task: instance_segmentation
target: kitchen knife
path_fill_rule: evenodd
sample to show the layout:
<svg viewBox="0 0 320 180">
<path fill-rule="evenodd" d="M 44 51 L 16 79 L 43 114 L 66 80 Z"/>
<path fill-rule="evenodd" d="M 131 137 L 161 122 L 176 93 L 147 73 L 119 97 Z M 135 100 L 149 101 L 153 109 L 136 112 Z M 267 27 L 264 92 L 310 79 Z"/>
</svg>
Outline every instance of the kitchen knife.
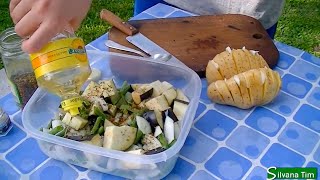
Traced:
<svg viewBox="0 0 320 180">
<path fill-rule="evenodd" d="M 138 31 L 135 27 L 124 21 L 109 10 L 103 9 L 100 14 L 100 18 L 106 21 L 127 35 L 128 35 L 126 38 L 129 42 L 145 52 L 150 55 L 153 56 L 157 54 L 168 55 L 169 55 L 173 58 L 168 59 L 172 62 L 181 64 L 185 66 L 183 63 L 174 57 L 169 53 Z"/>
</svg>

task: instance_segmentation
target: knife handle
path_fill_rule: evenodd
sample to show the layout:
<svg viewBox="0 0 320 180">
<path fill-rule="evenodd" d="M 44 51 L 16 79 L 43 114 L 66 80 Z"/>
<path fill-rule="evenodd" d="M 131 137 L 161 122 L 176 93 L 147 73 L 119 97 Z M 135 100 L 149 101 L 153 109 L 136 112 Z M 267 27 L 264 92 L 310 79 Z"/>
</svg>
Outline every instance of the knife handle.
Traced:
<svg viewBox="0 0 320 180">
<path fill-rule="evenodd" d="M 134 34 L 138 33 L 138 30 L 134 27 L 128 23 L 124 21 L 119 17 L 110 11 L 105 9 L 102 9 L 100 13 L 100 17 L 101 19 L 106 21 L 112 25 L 113 26 L 117 28 L 127 35 L 130 36 L 134 35 Z"/>
</svg>

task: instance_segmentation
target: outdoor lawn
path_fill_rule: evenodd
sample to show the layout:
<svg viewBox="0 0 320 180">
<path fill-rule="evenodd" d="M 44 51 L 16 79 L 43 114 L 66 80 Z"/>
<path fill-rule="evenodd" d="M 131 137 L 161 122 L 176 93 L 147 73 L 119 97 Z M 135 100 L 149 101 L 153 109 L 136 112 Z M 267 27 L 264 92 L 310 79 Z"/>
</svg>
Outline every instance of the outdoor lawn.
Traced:
<svg viewBox="0 0 320 180">
<path fill-rule="evenodd" d="M 275 40 L 282 42 L 306 51 L 320 58 L 320 0 L 287 0 L 283 14 L 280 18 L 276 35 Z M 99 15 L 100 9 L 105 8 L 110 10 L 125 20 L 128 20 L 133 14 L 133 8 L 134 0 L 94 0 L 87 17 L 80 28 L 77 32 L 77 35 L 81 37 L 88 43 L 107 32 L 110 26 L 100 20 Z M 9 15 L 8 6 L 9 0 L 5 1 L 1 0 L 0 5 L 1 18 L 0 19 L 0 32 L 7 28 L 13 26 Z M 0 70 L 3 66 L 0 60 Z"/>
</svg>

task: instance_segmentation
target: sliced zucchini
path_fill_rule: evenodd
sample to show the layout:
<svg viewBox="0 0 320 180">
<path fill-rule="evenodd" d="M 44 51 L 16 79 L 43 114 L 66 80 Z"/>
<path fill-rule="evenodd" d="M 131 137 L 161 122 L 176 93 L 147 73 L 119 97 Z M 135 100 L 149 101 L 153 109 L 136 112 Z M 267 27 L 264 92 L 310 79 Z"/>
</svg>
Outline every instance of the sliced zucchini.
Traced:
<svg viewBox="0 0 320 180">
<path fill-rule="evenodd" d="M 105 98 L 115 95 L 117 91 L 117 89 L 114 83 L 113 79 L 109 79 L 111 80 L 104 80 L 99 82 L 100 88 L 103 91 L 102 96 Z"/>
<path fill-rule="evenodd" d="M 139 131 L 140 129 L 143 133 L 144 134 L 148 134 L 152 133 L 152 130 L 150 124 L 147 120 L 142 117 L 138 116 L 136 116 L 136 120 Z"/>
<path fill-rule="evenodd" d="M 164 131 L 165 137 L 168 143 L 170 144 L 174 139 L 174 121 L 168 116 L 167 115 L 165 120 L 164 127 Z"/>
<path fill-rule="evenodd" d="M 107 149 L 110 149 L 123 151 L 129 148 L 134 142 L 136 135 L 137 129 L 133 127 L 127 126 L 120 126 L 122 127 L 114 126 L 110 126 L 105 128 L 104 139 L 103 147 Z"/>
<path fill-rule="evenodd" d="M 188 102 L 183 101 L 179 100 L 175 99 L 177 100 L 174 100 L 173 107 L 173 111 L 176 116 L 180 122 L 181 121 L 182 121 L 187 110 L 188 106 Z"/>
<path fill-rule="evenodd" d="M 150 110 L 154 110 L 163 111 L 169 108 L 168 102 L 167 101 L 164 95 L 161 95 L 157 97 L 151 99 L 145 103 L 146 107 Z"/>
<path fill-rule="evenodd" d="M 125 95 L 125 99 L 128 104 L 134 103 L 133 102 L 132 93 L 131 92 L 127 92 Z"/>
<path fill-rule="evenodd" d="M 153 92 L 153 88 L 151 86 L 145 85 L 147 86 L 142 86 L 138 89 L 132 92 L 132 97 L 135 104 L 140 104 L 143 100 L 147 99 L 152 96 Z"/>
<path fill-rule="evenodd" d="M 169 106 L 171 106 L 171 105 L 176 97 L 177 97 L 177 93 L 175 89 L 171 88 L 172 89 L 169 89 L 163 92 L 163 94 L 166 98 Z"/>
</svg>

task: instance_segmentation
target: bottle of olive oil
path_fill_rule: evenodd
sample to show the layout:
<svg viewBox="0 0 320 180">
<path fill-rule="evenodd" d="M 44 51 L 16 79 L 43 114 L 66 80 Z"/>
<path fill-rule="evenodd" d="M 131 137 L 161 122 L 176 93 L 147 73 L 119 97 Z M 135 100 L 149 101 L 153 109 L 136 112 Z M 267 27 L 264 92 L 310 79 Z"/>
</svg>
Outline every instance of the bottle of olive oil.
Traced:
<svg viewBox="0 0 320 180">
<path fill-rule="evenodd" d="M 91 69 L 88 60 L 83 40 L 77 37 L 72 33 L 68 32 L 64 32 L 54 38 L 44 47 L 37 53 L 30 54 L 31 63 L 38 83 L 38 86 L 50 92 L 59 96 L 62 100 L 61 105 L 64 110 L 70 112 L 71 116 L 79 115 L 79 107 L 83 106 L 80 96 L 80 90 L 83 85 L 91 74 Z"/>
</svg>

